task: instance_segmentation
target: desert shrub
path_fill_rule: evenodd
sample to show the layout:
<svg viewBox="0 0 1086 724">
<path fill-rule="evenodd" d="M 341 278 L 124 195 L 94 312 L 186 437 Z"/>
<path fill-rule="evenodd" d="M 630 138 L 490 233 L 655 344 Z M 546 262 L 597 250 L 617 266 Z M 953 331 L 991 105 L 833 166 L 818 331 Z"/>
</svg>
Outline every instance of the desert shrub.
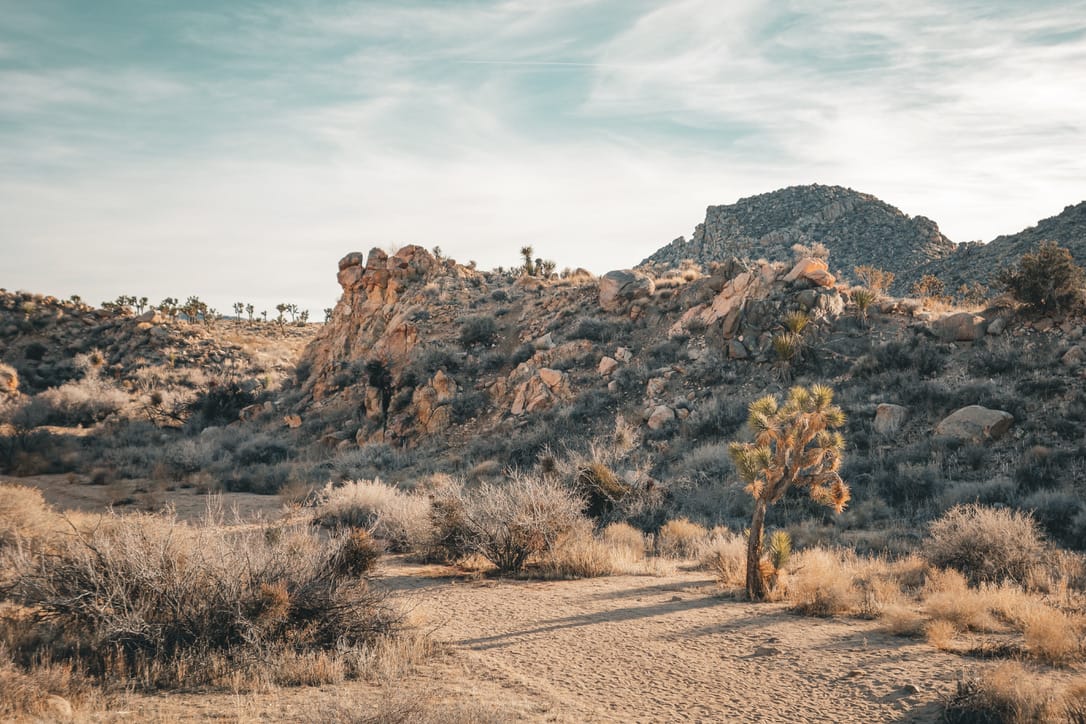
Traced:
<svg viewBox="0 0 1086 724">
<path fill-rule="evenodd" d="M 439 544 L 453 533 L 452 541 L 457 548 L 463 547 L 482 556 L 503 572 L 516 572 L 523 569 L 531 557 L 551 552 L 560 536 L 568 531 L 581 520 L 584 502 L 552 480 L 525 475 L 518 475 L 501 484 L 484 483 L 474 490 L 469 491 L 460 486 L 451 486 L 443 492 L 440 512 L 450 525 L 436 524 Z M 449 554 L 460 552 L 454 549 Z"/>
<path fill-rule="evenodd" d="M 714 392 L 710 398 L 696 406 L 684 423 L 683 435 L 700 441 L 708 437 L 731 437 L 746 422 L 748 414 L 747 403 L 733 395 Z"/>
<path fill-rule="evenodd" d="M 687 477 L 694 485 L 704 485 L 719 481 L 731 479 L 735 470 L 728 453 L 728 445 L 725 441 L 700 445 L 683 453 L 673 468 L 673 473 L 678 476 Z"/>
<path fill-rule="evenodd" d="M 577 319 L 569 333 L 567 338 L 571 340 L 582 339 L 600 343 L 609 341 L 615 338 L 623 326 L 613 321 L 584 316 Z"/>
<path fill-rule="evenodd" d="M 107 380 L 94 373 L 76 381 L 67 382 L 58 387 L 48 389 L 34 396 L 28 404 L 27 414 L 34 425 L 93 425 L 124 409 L 129 403 L 128 395 Z"/>
<path fill-rule="evenodd" d="M 360 541 L 344 536 L 324 537 L 304 525 L 232 529 L 209 519 L 195 526 L 179 522 L 170 516 L 137 515 L 105 517 L 99 524 L 54 542 L 47 556 L 18 550 L 5 561 L 15 573 L 3 592 L 15 602 L 38 610 L 19 639 L 23 647 L 13 649 L 21 665 L 38 658 L 75 659 L 93 677 L 129 679 L 134 684 L 157 687 L 208 683 L 222 674 L 222 665 L 241 668 L 266 651 L 287 646 L 296 651 L 333 651 L 371 644 L 396 629 L 399 617 L 381 594 L 370 589 L 365 580 L 351 575 L 366 567 L 359 565 Z"/>
<path fill-rule="evenodd" d="M 686 359 L 685 348 L 685 339 L 681 338 L 671 338 L 655 345 L 648 350 L 647 355 L 648 365 L 652 368 L 656 368 L 665 367 L 682 361 Z"/>
<path fill-rule="evenodd" d="M 1040 525 L 1049 538 L 1065 545 L 1079 547 L 1086 545 L 1084 541 L 1078 539 L 1075 523 L 1077 517 L 1086 512 L 1086 508 L 1078 495 L 1068 491 L 1038 491 L 1023 500 L 1020 507 L 1030 512 L 1035 521 Z"/>
<path fill-rule="evenodd" d="M 568 530 L 557 537 L 554 545 L 540 560 L 540 570 L 545 577 L 565 579 L 601 577 L 611 575 L 615 572 L 616 568 L 612 555 L 612 550 L 606 543 L 594 537 L 592 524 L 587 520 L 581 520 Z"/>
<path fill-rule="evenodd" d="M 190 404 L 191 413 L 190 424 L 200 429 L 209 426 L 225 425 L 238 420 L 241 410 L 257 402 L 257 397 L 250 389 L 235 380 L 213 384 Z"/>
<path fill-rule="evenodd" d="M 948 352 L 945 346 L 938 345 L 923 338 L 906 340 L 894 340 L 881 344 L 859 359 L 853 368 L 853 375 L 867 377 L 884 372 L 893 371 L 907 371 L 923 378 L 929 378 L 938 375 L 946 365 Z"/>
<path fill-rule="evenodd" d="M 372 478 L 408 467 L 414 463 L 416 458 L 414 451 L 395 448 L 386 443 L 368 443 L 358 448 L 340 453 L 331 460 L 332 472 L 341 480 Z"/>
<path fill-rule="evenodd" d="M 745 585 L 746 541 L 742 536 L 731 533 L 726 529 L 720 528 L 710 532 L 699 553 L 700 566 L 711 572 L 722 587 L 739 587 Z"/>
<path fill-rule="evenodd" d="M 1024 254 L 1019 260 L 1017 267 L 1003 269 L 997 274 L 996 281 L 1019 301 L 1041 311 L 1059 311 L 1074 308 L 1083 302 L 1083 289 L 1086 285 L 1086 271 L 1076 263 L 1070 251 L 1051 242 L 1042 242 L 1034 252 Z"/>
<path fill-rule="evenodd" d="M 266 465 L 278 463 L 288 459 L 291 455 L 291 451 L 287 444 L 268 434 L 262 434 L 251 438 L 238 446 L 234 458 L 235 463 L 242 466 L 246 466 L 262 464 Z"/>
<path fill-rule="evenodd" d="M 450 373 L 458 371 L 461 365 L 461 356 L 442 346 L 424 348 L 412 361 L 401 377 L 400 386 L 412 387 L 429 380 L 440 370 Z"/>
<path fill-rule="evenodd" d="M 697 558 L 708 536 L 706 528 L 685 518 L 677 518 L 669 521 L 662 526 L 655 537 L 658 555 L 674 558 Z"/>
<path fill-rule="evenodd" d="M 939 497 L 939 504 L 941 509 L 948 509 L 956 505 L 974 503 L 988 506 L 1009 504 L 1017 498 L 1018 492 L 1014 482 L 1007 478 L 1000 477 L 989 480 L 956 482 L 945 490 Z"/>
<path fill-rule="evenodd" d="M 490 403 L 490 398 L 488 394 L 482 391 L 471 390 L 457 395 L 450 403 L 450 410 L 451 420 L 457 424 L 463 424 L 475 418 L 485 411 Z"/>
<path fill-rule="evenodd" d="M 643 533 L 626 522 L 615 522 L 606 526 L 600 533 L 600 539 L 614 549 L 625 551 L 626 555 L 635 560 L 643 559 L 646 554 L 646 539 Z"/>
<path fill-rule="evenodd" d="M 977 505 L 960 505 L 954 507 L 932 523 L 923 551 L 924 555 L 932 565 L 953 568 L 961 572 L 973 582 L 998 582 L 1008 579 L 1024 584 L 1040 564 L 1044 553 L 1044 545 L 1034 520 L 1029 514 Z"/>
<path fill-rule="evenodd" d="M 1086 716 L 1086 688 L 1081 683 L 1054 687 L 1051 680 L 1027 670 L 1021 663 L 1006 662 L 977 676 L 959 682 L 955 693 L 949 696 L 944 703 L 944 720 L 950 724 L 1028 724 L 1034 722 L 1048 722 L 1054 724 L 1070 724 L 1083 721 Z"/>
<path fill-rule="evenodd" d="M 879 471 L 872 476 L 878 494 L 893 506 L 917 505 L 930 500 L 939 493 L 944 481 L 944 477 L 938 465 L 932 464 L 898 463 L 890 469 Z"/>
<path fill-rule="evenodd" d="M 1057 486 L 1061 475 L 1069 466 L 1071 455 L 1068 451 L 1052 449 L 1044 446 L 1034 446 L 1025 452 L 1020 459 L 1015 469 L 1014 476 L 1015 481 L 1023 491 L 1030 492 Z"/>
<path fill-rule="evenodd" d="M 459 335 L 459 341 L 464 348 L 469 348 L 477 346 L 489 346 L 496 341 L 498 334 L 497 324 L 494 318 L 490 316 L 476 316 L 466 319 L 461 325 Z"/>
<path fill-rule="evenodd" d="M 570 422 L 580 425 L 597 421 L 606 416 L 612 416 L 619 403 L 619 398 L 615 393 L 604 388 L 586 390 L 579 395 L 564 413 Z"/>
<path fill-rule="evenodd" d="M 515 367 L 516 366 L 531 359 L 535 353 L 535 348 L 529 343 L 524 343 L 517 347 L 513 352 L 509 359 L 510 364 Z"/>
<path fill-rule="evenodd" d="M 317 496 L 313 519 L 316 524 L 331 528 L 357 528 L 369 530 L 374 537 L 384 542 L 392 552 L 410 551 L 426 544 L 431 536 L 429 499 L 421 495 L 407 493 L 377 480 L 358 480 L 339 486 L 327 485 Z"/>
<path fill-rule="evenodd" d="M 30 539 L 38 539 L 57 529 L 61 522 L 60 518 L 46 503 L 40 489 L 19 485 L 0 485 L 0 550 L 21 540 Z"/>
<path fill-rule="evenodd" d="M 805 551 L 796 557 L 796 574 L 789 580 L 788 595 L 797 611 L 806 615 L 819 616 L 829 616 L 853 612 L 859 608 L 861 601 L 860 591 L 854 586 L 853 575 L 854 559 L 843 553 L 816 548 Z"/>
</svg>

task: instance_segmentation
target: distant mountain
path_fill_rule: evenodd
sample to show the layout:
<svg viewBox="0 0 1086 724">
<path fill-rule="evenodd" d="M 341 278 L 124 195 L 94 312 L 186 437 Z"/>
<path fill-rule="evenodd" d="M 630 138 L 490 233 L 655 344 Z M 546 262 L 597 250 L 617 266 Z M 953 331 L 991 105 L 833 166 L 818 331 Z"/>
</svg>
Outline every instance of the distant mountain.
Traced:
<svg viewBox="0 0 1086 724">
<path fill-rule="evenodd" d="M 734 204 L 708 207 L 704 222 L 696 227 L 691 241 L 680 237 L 641 262 L 641 266 L 653 265 L 675 266 L 687 258 L 703 264 L 732 257 L 783 260 L 792 259 L 792 245 L 820 243 L 830 249 L 829 266 L 850 276 L 855 266 L 869 264 L 891 271 L 899 278 L 896 287 L 903 289 L 919 276 L 919 269 L 954 254 L 956 245 L 940 232 L 936 223 L 922 216 L 911 217 L 873 196 L 842 187 L 817 185 L 791 187 L 741 199 Z"/>
<path fill-rule="evenodd" d="M 1066 207 L 1060 214 L 1043 220 L 1017 234 L 1000 236 L 986 244 L 975 243 L 961 244 L 952 254 L 936 260 L 924 266 L 920 273 L 930 273 L 942 279 L 948 290 L 953 290 L 962 284 L 974 281 L 989 284 L 997 272 L 1004 267 L 1013 266 L 1022 255 L 1035 249 L 1041 241 L 1052 241 L 1069 249 L 1079 265 L 1086 265 L 1086 201 Z"/>
</svg>

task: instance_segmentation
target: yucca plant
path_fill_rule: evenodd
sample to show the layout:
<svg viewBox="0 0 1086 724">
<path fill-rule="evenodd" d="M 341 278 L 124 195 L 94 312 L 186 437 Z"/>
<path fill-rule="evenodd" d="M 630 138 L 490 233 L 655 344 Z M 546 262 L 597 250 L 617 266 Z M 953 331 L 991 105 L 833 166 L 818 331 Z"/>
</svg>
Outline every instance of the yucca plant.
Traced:
<svg viewBox="0 0 1086 724">
<path fill-rule="evenodd" d="M 853 290 L 851 295 L 852 300 L 856 307 L 858 316 L 861 321 L 866 324 L 868 320 L 868 311 L 871 305 L 876 301 L 877 295 L 872 290 L 861 287 Z"/>
<path fill-rule="evenodd" d="M 774 367 L 782 380 L 787 381 L 791 379 L 791 370 L 801 360 L 804 343 L 802 335 L 792 331 L 786 331 L 773 335 L 772 346 L 777 357 Z"/>
<path fill-rule="evenodd" d="M 768 558 L 775 571 L 779 571 L 785 567 L 790 559 L 792 551 L 792 541 L 790 535 L 785 531 L 781 530 L 777 530 L 769 537 L 768 548 Z"/>
<path fill-rule="evenodd" d="M 786 314 L 782 319 L 782 323 L 786 330 L 797 335 L 802 334 L 809 324 L 811 320 L 810 316 L 804 312 L 800 311 L 794 311 Z"/>
<path fill-rule="evenodd" d="M 833 389 L 823 385 L 814 385 L 808 388 L 800 386 L 791 388 L 783 406 L 775 396 L 765 396 L 753 402 L 749 408 L 748 426 L 754 437 L 754 442 L 733 442 L 729 447 L 729 453 L 755 502 L 748 541 L 746 583 L 747 593 L 751 600 L 764 600 L 767 594 L 766 580 L 761 569 L 764 524 L 768 506 L 780 500 L 791 486 L 805 488 L 813 500 L 826 505 L 838 512 L 842 511 L 850 498 L 849 489 L 839 474 L 844 445 L 844 437 L 833 429 L 845 425 L 845 415 L 839 406 L 833 405 Z"/>
</svg>

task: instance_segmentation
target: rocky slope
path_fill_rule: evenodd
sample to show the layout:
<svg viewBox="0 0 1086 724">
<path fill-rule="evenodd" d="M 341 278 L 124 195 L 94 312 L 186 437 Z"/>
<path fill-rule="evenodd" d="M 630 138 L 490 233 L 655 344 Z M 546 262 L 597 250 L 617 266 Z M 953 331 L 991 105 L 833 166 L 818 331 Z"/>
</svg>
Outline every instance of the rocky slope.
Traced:
<svg viewBox="0 0 1086 724">
<path fill-rule="evenodd" d="M 1000 236 L 986 244 L 971 243 L 959 245 L 952 254 L 931 262 L 919 271 L 932 274 L 942 279 L 947 289 L 956 289 L 959 285 L 974 282 L 989 284 L 1000 269 L 1014 265 L 1023 254 L 1032 251 L 1043 241 L 1052 241 L 1069 249 L 1079 265 L 1086 265 L 1086 201 L 1067 207 L 1059 214 L 1042 220 L 1035 225 L 1014 234 Z"/>
<path fill-rule="evenodd" d="M 690 241 L 680 237 L 641 262 L 641 267 L 656 265 L 673 268 L 686 258 L 702 264 L 734 257 L 778 261 L 792 258 L 792 245 L 821 243 L 829 249 L 832 268 L 850 275 L 855 266 L 869 264 L 891 271 L 897 276 L 897 288 L 904 289 L 917 278 L 919 267 L 952 254 L 956 246 L 940 232 L 936 223 L 922 216 L 910 217 L 873 196 L 838 186 L 809 185 L 792 187 L 741 199 L 734 204 L 708 207 L 704 223 L 697 226 Z"/>
</svg>

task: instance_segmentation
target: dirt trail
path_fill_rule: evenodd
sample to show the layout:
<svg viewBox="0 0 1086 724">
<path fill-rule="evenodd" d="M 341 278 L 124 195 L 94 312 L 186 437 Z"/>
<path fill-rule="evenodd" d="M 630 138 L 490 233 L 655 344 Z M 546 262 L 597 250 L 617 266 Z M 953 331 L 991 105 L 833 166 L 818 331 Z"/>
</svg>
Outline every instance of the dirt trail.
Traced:
<svg viewBox="0 0 1086 724">
<path fill-rule="evenodd" d="M 467 582 L 427 577 L 425 569 L 403 565 L 389 569 L 385 583 L 418 602 L 436 628 L 434 636 L 461 651 L 464 675 L 499 684 L 512 701 L 532 702 L 542 721 L 735 721 L 832 722 L 937 721 L 940 696 L 952 690 L 969 661 L 939 652 L 925 643 L 881 634 L 874 622 L 800 617 L 778 604 L 753 605 L 718 596 L 704 573 L 684 572 L 661 577 L 629 576 L 562 582 L 500 581 Z"/>
</svg>

